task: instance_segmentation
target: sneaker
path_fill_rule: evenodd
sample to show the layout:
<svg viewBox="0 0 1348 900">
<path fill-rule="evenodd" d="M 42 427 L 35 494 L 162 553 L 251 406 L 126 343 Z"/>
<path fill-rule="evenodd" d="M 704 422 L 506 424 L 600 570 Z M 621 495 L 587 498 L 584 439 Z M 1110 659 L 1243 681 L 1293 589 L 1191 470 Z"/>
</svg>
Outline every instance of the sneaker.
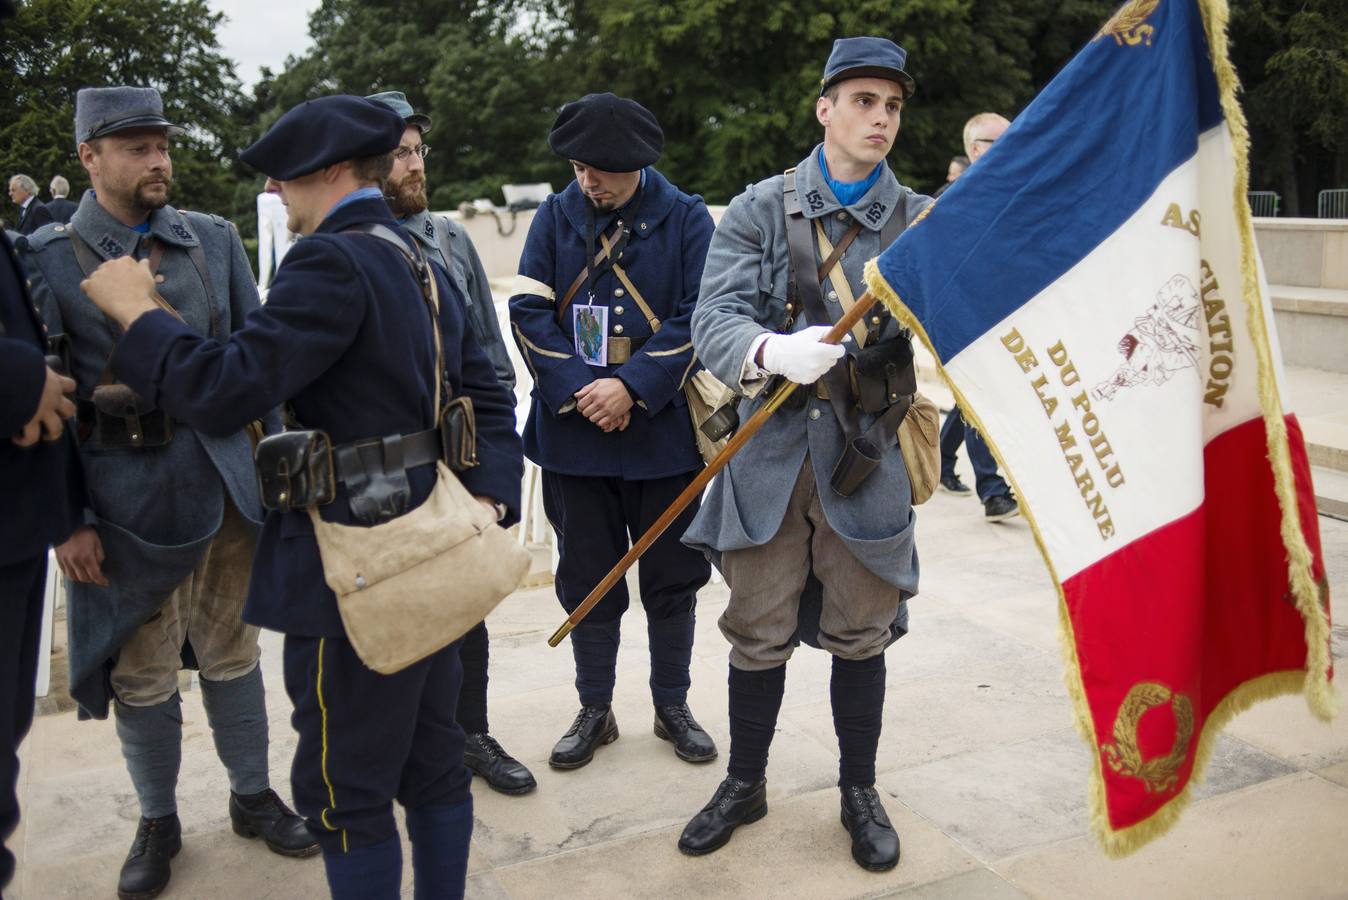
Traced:
<svg viewBox="0 0 1348 900">
<path fill-rule="evenodd" d="M 944 490 L 958 496 L 967 496 L 973 492 L 954 472 L 947 474 L 943 474 L 940 479 L 940 487 Z"/>
<path fill-rule="evenodd" d="M 996 522 L 1006 520 L 1019 514 L 1018 504 L 1014 497 L 1007 495 L 998 495 L 990 498 L 984 503 L 985 513 L 985 520 L 989 522 Z"/>
</svg>

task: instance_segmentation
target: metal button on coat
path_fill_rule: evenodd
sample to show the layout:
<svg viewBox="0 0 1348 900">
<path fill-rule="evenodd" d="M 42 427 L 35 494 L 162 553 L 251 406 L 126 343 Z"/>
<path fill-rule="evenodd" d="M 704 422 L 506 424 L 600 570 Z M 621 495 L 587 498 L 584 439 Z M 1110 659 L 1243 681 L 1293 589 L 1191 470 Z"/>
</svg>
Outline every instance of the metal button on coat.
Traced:
<svg viewBox="0 0 1348 900">
<path fill-rule="evenodd" d="M 618 324 L 613 327 L 613 334 L 622 334 L 624 330 L 623 326 L 620 324 Z"/>
<path fill-rule="evenodd" d="M 624 296 L 625 291 L 621 288 L 616 288 L 614 292 L 614 296 L 619 297 Z"/>
<path fill-rule="evenodd" d="M 624 308 L 620 305 L 614 307 L 612 311 L 614 315 L 622 315 L 624 312 Z"/>
<path fill-rule="evenodd" d="M 837 220 L 844 222 L 849 218 L 847 213 L 841 211 L 837 213 Z"/>
<path fill-rule="evenodd" d="M 809 413 L 809 418 L 812 420 L 818 420 L 821 414 L 820 410 L 816 408 L 817 409 L 811 409 Z"/>
<path fill-rule="evenodd" d="M 831 301 L 837 301 L 838 297 L 836 291 L 830 291 L 827 298 Z"/>
</svg>

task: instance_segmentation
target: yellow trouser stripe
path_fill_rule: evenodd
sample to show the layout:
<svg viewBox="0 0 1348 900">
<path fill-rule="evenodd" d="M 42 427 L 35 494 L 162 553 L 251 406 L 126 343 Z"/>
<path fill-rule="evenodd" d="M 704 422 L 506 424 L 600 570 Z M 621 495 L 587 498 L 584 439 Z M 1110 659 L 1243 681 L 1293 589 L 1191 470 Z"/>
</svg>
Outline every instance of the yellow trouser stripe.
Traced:
<svg viewBox="0 0 1348 900">
<path fill-rule="evenodd" d="M 325 638 L 320 638 L 316 690 L 321 716 L 321 773 L 329 794 L 329 806 L 321 811 L 320 820 L 326 829 L 333 831 L 337 830 L 327 819 L 328 812 L 335 809 L 335 792 L 327 770 L 328 746 L 328 726 L 327 709 L 323 691 L 323 659 L 325 647 Z M 342 838 L 343 852 L 348 851 L 346 830 L 342 828 Z"/>
</svg>

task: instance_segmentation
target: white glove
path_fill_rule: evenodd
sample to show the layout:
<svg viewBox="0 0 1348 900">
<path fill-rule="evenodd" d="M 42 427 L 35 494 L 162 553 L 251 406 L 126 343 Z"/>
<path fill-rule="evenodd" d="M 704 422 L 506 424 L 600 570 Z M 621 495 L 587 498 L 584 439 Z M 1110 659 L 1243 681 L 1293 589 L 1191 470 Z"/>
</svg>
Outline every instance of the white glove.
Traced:
<svg viewBox="0 0 1348 900">
<path fill-rule="evenodd" d="M 767 339 L 762 348 L 763 369 L 771 373 L 782 375 L 789 380 L 801 384 L 810 384 L 815 382 L 827 372 L 846 352 L 841 345 L 824 344 L 820 342 L 831 329 L 827 326 L 811 326 L 788 335 L 775 335 Z"/>
</svg>

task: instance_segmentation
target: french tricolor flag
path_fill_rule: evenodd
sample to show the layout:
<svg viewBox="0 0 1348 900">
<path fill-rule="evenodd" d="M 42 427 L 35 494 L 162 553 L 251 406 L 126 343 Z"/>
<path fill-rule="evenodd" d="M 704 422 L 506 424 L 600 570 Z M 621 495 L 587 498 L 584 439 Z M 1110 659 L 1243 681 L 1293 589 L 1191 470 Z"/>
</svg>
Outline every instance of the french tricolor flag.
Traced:
<svg viewBox="0 0 1348 900">
<path fill-rule="evenodd" d="M 1280 354 L 1246 200 L 1248 137 L 1226 48 L 1224 0 L 1132 0 L 1117 13 L 972 168 L 867 269 L 868 287 L 932 348 L 965 414 L 983 433 L 1009 475 L 1059 590 L 1071 689 L 1082 731 L 1097 753 L 1091 794 L 1093 827 L 1111 854 L 1129 853 L 1174 824 L 1223 724 L 1252 701 L 1302 691 L 1315 715 L 1333 715 L 1328 597 L 1306 451 L 1296 417 L 1285 407 Z"/>
</svg>

